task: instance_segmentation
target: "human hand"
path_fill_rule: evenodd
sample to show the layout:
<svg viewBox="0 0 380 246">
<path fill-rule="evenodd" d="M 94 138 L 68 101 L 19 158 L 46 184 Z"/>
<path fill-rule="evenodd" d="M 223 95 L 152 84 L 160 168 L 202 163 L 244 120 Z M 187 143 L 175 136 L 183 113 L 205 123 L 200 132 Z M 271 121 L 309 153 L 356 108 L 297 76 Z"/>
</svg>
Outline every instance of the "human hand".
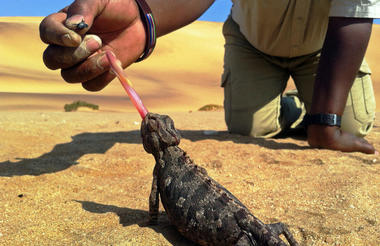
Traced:
<svg viewBox="0 0 380 246">
<path fill-rule="evenodd" d="M 144 26 L 140 18 L 138 6 L 134 0 L 126 0 L 122 1 L 112 0 L 107 1 L 97 0 L 77 0 L 61 11 L 48 16 L 40 23 L 40 36 L 42 41 L 48 44 L 43 56 L 44 63 L 50 69 L 61 69 L 61 74 L 65 81 L 72 83 L 82 83 L 83 87 L 90 91 L 97 91 L 102 89 L 116 76 L 110 72 L 110 66 L 104 51 L 111 50 L 121 62 L 122 67 L 126 67 L 135 61 L 143 52 L 145 45 L 146 36 Z M 89 26 L 80 30 L 76 26 L 83 20 Z"/>
<path fill-rule="evenodd" d="M 358 137 L 354 135 L 343 131 L 339 128 L 335 126 L 315 125 L 308 125 L 308 142 L 311 147 L 327 149 L 336 150 L 344 152 L 360 152 L 368 154 L 373 154 L 377 153 L 374 147 L 363 138 Z"/>
</svg>

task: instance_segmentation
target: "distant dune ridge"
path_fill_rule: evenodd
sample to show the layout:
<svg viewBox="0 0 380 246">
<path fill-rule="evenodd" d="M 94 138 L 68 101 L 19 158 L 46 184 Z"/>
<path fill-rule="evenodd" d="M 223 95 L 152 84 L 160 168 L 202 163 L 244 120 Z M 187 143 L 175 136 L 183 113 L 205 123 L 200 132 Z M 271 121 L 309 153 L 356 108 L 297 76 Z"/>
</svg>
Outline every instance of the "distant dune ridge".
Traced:
<svg viewBox="0 0 380 246">
<path fill-rule="evenodd" d="M 126 72 L 149 110 L 154 111 L 184 111 L 195 110 L 207 104 L 223 105 L 223 91 L 220 87 L 220 78 L 223 67 L 224 40 L 222 34 L 222 23 L 204 22 L 198 21 L 186 27 L 159 39 L 157 47 L 152 56 L 147 60 L 141 63 L 132 65 Z M 52 71 L 47 69 L 42 62 L 42 55 L 45 45 L 40 41 L 38 27 L 42 17 L 0 17 L 0 110 L 7 111 L 23 110 L 34 111 L 63 111 L 64 104 L 77 100 L 82 100 L 98 104 L 101 111 L 119 111 L 123 112 L 135 110 L 116 79 L 105 89 L 99 92 L 87 92 L 79 85 L 67 85 L 60 76 L 59 71 Z M 367 59 L 372 68 L 376 97 L 380 98 L 380 71 L 379 67 L 380 51 L 376 46 L 380 41 L 380 25 L 374 25 L 372 36 L 367 54 Z"/>
</svg>

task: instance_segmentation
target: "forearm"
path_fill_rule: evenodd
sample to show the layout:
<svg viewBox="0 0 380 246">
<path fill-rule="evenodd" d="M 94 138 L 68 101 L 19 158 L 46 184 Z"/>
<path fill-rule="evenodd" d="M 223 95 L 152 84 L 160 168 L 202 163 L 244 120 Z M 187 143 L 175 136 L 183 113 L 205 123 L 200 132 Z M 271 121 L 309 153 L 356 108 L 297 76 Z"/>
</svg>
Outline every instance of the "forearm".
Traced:
<svg viewBox="0 0 380 246">
<path fill-rule="evenodd" d="M 315 82 L 311 113 L 330 113 L 342 115 L 346 104 L 348 94 L 364 56 L 370 37 L 372 25 L 372 19 L 348 18 L 330 18 L 328 30 L 322 52 Z"/>
<path fill-rule="evenodd" d="M 210 7 L 214 0 L 146 0 L 152 11 L 155 18 L 157 36 L 161 36 L 178 29 L 194 21 L 199 17 Z"/>
<path fill-rule="evenodd" d="M 349 92 L 362 61 L 370 38 L 372 23 L 372 19 L 332 18 L 330 18 L 328 30 L 325 41 L 323 46 L 315 83 L 312 103 L 311 114 L 333 114 L 342 115 L 346 104 Z M 353 152 L 357 151 L 369 154 L 375 153 L 375 148 L 364 139 L 342 131 L 339 127 L 315 124 L 310 124 L 307 129 L 308 135 L 308 142 L 311 147 L 323 148 L 348 152 Z"/>
</svg>

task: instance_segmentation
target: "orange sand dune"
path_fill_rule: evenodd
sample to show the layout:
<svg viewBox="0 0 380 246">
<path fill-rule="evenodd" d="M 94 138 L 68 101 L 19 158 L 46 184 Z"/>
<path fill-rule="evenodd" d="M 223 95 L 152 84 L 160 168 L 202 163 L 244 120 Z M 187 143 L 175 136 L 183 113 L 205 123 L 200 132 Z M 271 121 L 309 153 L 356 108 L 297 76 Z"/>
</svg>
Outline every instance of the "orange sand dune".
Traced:
<svg viewBox="0 0 380 246">
<path fill-rule="evenodd" d="M 221 32 L 221 23 L 196 22 L 190 26 L 159 39 L 158 44 L 153 56 L 148 61 L 130 66 L 127 73 L 149 110 L 182 111 L 195 110 L 206 104 L 222 104 L 222 90 L 219 85 L 223 55 L 223 38 Z M 0 99 L 0 110 L 62 110 L 64 103 L 69 103 L 73 100 L 88 100 L 93 103 L 98 103 L 101 110 L 122 111 L 128 111 L 133 110 L 132 105 L 126 101 L 127 97 L 118 81 L 114 81 L 105 89 L 100 92 L 87 92 L 79 85 L 68 85 L 61 79 L 59 71 L 49 71 L 42 62 L 42 54 L 45 46 L 40 40 L 38 32 L 38 26 L 42 18 L 32 17 L 22 18 L 0 18 L 0 29 L 2 33 L 0 37 L 0 92 L 2 92 Z"/>
<path fill-rule="evenodd" d="M 380 51 L 379 47 L 380 41 L 380 25 L 373 25 L 372 33 L 368 49 L 367 48 L 366 58 L 371 68 L 372 72 L 372 78 L 375 91 L 375 95 L 377 102 L 379 102 L 380 96 Z M 376 110 L 379 111 L 379 109 Z"/>
<path fill-rule="evenodd" d="M 184 28 L 159 39 L 157 47 L 151 58 L 144 62 L 133 65 L 126 71 L 147 107 L 152 111 L 182 111 L 195 110 L 206 104 L 223 104 L 223 92 L 219 85 L 223 64 L 223 47 L 224 41 L 221 31 L 222 23 L 196 22 Z M 132 105 L 128 102 L 125 94 L 116 80 L 111 83 L 107 88 L 99 92 L 87 92 L 78 84 L 67 85 L 60 76 L 59 71 L 52 71 L 47 69 L 42 62 L 42 55 L 45 45 L 40 41 L 38 29 L 42 17 L 1 17 L 0 22 L 0 92 L 2 92 L 0 99 L 0 110 L 62 110 L 64 104 L 80 99 L 99 104 L 101 110 L 114 111 L 133 111 Z M 367 59 L 372 68 L 376 97 L 380 98 L 380 64 L 380 51 L 376 46 L 380 41 L 380 25 L 374 25 L 372 38 L 367 53 Z"/>
</svg>

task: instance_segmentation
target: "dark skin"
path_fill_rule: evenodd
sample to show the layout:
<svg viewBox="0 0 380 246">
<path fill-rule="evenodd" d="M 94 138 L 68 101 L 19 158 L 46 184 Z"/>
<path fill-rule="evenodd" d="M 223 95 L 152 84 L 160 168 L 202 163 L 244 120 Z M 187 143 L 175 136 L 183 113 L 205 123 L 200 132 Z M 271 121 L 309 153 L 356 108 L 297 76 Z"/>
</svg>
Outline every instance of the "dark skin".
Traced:
<svg viewBox="0 0 380 246">
<path fill-rule="evenodd" d="M 137 5 L 134 0 L 76 0 L 75 2 L 58 13 L 47 16 L 40 25 L 40 35 L 43 42 L 49 44 L 44 53 L 44 62 L 49 69 L 61 69 L 62 76 L 68 83 L 81 83 L 86 90 L 93 91 L 99 91 L 114 79 L 115 75 L 110 72 L 110 66 L 105 56 L 105 51 L 110 50 L 117 56 L 123 68 L 130 65 L 142 54 L 145 44 L 145 30 L 138 11 Z M 348 93 L 365 53 L 371 31 L 372 19 L 336 18 L 330 18 L 329 27 L 322 53 L 314 91 L 311 113 L 334 113 L 341 115 L 344 109 Z M 155 15 L 157 35 L 161 36 L 184 26 L 195 20 L 208 9 L 215 0 L 146 0 Z M 311 147 L 321 148 L 351 152 L 375 153 L 373 146 L 363 139 L 342 131 L 338 128 L 318 125 L 311 125 L 308 129 L 308 141 Z M 77 25 L 84 20 L 89 26 L 81 30 L 76 29 Z M 94 34 L 85 37 L 84 34 Z"/>
<path fill-rule="evenodd" d="M 86 90 L 93 91 L 99 91 L 109 84 L 116 76 L 109 72 L 109 64 L 105 56 L 105 51 L 110 50 L 116 55 L 124 68 L 133 63 L 143 52 L 145 45 L 145 31 L 136 2 L 132 0 L 77 0 L 61 11 L 48 16 L 40 23 L 40 34 L 41 40 L 49 45 L 43 55 L 45 65 L 51 69 L 62 69 L 61 73 L 64 80 L 69 83 L 81 83 Z M 157 36 L 161 36 L 180 28 L 196 20 L 215 0 L 146 0 L 151 8 L 155 17 Z M 76 52 L 85 33 L 96 34 L 101 40 L 103 44 L 99 44 L 91 38 L 91 44 L 82 44 L 90 52 Z M 84 19 L 88 27 L 78 31 L 76 27 Z"/>
<path fill-rule="evenodd" d="M 373 19 L 349 18 L 330 18 L 328 30 L 322 52 L 315 83 L 311 113 L 331 113 L 339 115 L 343 114 L 349 91 L 352 85 L 358 70 L 364 57 L 371 33 Z M 311 147 L 323 148 L 348 152 L 361 152 L 369 154 L 374 154 L 376 149 L 364 139 L 342 131 L 337 127 L 317 125 L 310 125 L 308 128 L 308 141 Z"/>
</svg>

